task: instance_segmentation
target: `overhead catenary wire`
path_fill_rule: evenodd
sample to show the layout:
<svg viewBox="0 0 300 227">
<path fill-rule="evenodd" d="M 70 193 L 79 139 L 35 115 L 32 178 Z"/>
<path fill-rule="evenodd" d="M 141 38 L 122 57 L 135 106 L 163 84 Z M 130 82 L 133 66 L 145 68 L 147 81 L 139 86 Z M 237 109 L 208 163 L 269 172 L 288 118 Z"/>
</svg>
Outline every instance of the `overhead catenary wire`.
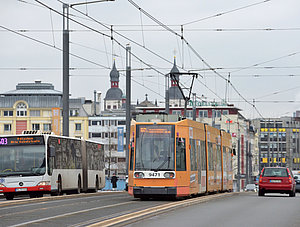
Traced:
<svg viewBox="0 0 300 227">
<path fill-rule="evenodd" d="M 147 12 L 141 8 L 141 7 L 131 0 L 128 0 L 130 3 L 140 11 L 142 12 L 148 17 L 156 23 L 160 25 L 164 28 L 172 33 L 177 36 L 181 37 L 182 41 L 183 39 L 185 43 L 192 51 L 207 67 L 212 69 L 212 71 L 218 75 L 221 78 L 226 81 L 227 81 L 227 79 L 211 67 L 200 55 L 189 43 L 184 37 L 173 30 L 164 24 Z M 240 97 L 246 102 L 255 108 L 258 114 L 263 118 L 263 117 L 254 104 L 244 98 L 238 90 L 233 86 L 232 82 L 230 82 L 230 84 Z"/>
<path fill-rule="evenodd" d="M 272 0 L 266 0 L 259 2 L 255 3 L 245 6 L 230 10 L 222 13 L 218 13 L 214 15 L 203 18 L 189 22 L 182 24 L 184 25 L 188 25 L 202 21 L 216 17 L 217 17 L 227 14 L 238 11 L 244 9 L 258 5 L 271 1 Z"/>
</svg>

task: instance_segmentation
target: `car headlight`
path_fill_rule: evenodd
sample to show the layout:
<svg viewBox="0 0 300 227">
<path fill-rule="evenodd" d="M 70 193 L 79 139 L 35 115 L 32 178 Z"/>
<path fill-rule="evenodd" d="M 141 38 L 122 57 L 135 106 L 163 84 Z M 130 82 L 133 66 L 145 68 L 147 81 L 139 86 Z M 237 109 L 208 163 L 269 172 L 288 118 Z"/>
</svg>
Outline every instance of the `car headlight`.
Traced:
<svg viewBox="0 0 300 227">
<path fill-rule="evenodd" d="M 43 186 L 50 185 L 50 181 L 42 181 L 38 183 L 37 186 Z"/>
</svg>

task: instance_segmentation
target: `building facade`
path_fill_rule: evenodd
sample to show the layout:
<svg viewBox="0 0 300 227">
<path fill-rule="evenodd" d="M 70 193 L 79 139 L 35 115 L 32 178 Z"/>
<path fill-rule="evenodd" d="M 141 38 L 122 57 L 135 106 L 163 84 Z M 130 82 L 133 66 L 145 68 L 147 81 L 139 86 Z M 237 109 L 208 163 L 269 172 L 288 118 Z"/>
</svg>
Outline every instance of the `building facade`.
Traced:
<svg viewBox="0 0 300 227">
<path fill-rule="evenodd" d="M 300 146 L 299 142 L 300 126 L 300 118 L 294 117 L 282 117 L 280 118 L 256 119 L 255 118 L 254 123 L 259 138 L 258 142 L 259 158 L 259 169 L 262 170 L 262 168 L 272 166 L 279 166 L 288 167 L 294 170 L 300 170 L 300 152 L 299 154 Z"/>
<path fill-rule="evenodd" d="M 43 83 L 40 81 L 36 81 L 33 83 L 20 83 L 16 86 L 16 90 L 8 91 L 0 95 L 0 134 L 5 135 L 11 135 L 20 134 L 25 130 L 32 130 L 51 131 L 58 135 L 60 135 L 62 131 L 62 92 L 55 90 L 53 85 L 49 83 Z M 80 138 L 88 139 L 88 116 L 82 106 L 84 99 L 70 99 L 70 136 Z"/>
</svg>

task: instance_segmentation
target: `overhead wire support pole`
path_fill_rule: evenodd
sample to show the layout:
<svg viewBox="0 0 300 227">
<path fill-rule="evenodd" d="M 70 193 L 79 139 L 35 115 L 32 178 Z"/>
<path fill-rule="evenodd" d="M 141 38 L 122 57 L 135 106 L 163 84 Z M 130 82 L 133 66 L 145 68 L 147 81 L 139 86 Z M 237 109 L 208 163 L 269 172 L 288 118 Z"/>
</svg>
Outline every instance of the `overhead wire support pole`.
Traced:
<svg viewBox="0 0 300 227">
<path fill-rule="evenodd" d="M 184 112 L 184 116 L 182 117 L 186 118 L 187 103 L 190 99 L 192 89 L 195 78 L 195 77 L 197 78 L 198 77 L 198 73 L 194 73 L 186 72 L 188 73 L 183 73 L 177 72 L 179 73 L 170 73 L 166 75 L 170 75 L 171 79 L 174 80 L 180 91 L 185 101 Z M 193 77 L 189 90 L 189 92 L 188 96 L 185 96 L 185 95 L 182 89 L 179 84 L 179 82 L 176 77 L 176 75 L 192 75 Z"/>
<path fill-rule="evenodd" d="M 165 75 L 165 110 L 166 114 L 169 114 L 169 74 Z"/>
<path fill-rule="evenodd" d="M 129 148 L 130 140 L 130 136 L 131 116 L 131 48 L 129 44 L 126 47 L 126 174 L 128 174 Z"/>
<path fill-rule="evenodd" d="M 69 5 L 67 4 L 63 4 L 63 136 L 69 136 Z"/>
</svg>

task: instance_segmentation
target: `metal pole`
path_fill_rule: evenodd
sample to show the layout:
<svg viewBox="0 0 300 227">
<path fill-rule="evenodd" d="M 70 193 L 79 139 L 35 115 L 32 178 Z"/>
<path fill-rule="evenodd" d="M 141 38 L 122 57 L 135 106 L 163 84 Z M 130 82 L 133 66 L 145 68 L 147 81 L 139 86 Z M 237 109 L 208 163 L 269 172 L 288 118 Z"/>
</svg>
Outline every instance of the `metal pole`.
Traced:
<svg viewBox="0 0 300 227">
<path fill-rule="evenodd" d="M 193 120 L 196 121 L 196 93 L 193 93 Z"/>
<path fill-rule="evenodd" d="M 249 182 L 249 149 L 248 144 L 249 146 L 248 141 L 248 134 L 246 137 L 246 186 Z"/>
<path fill-rule="evenodd" d="M 237 177 L 237 189 L 239 193 L 240 191 L 240 130 L 238 127 L 238 158 L 237 156 L 238 160 L 238 164 Z M 239 128 L 239 125 L 238 126 Z"/>
<path fill-rule="evenodd" d="M 63 136 L 69 136 L 69 5 L 65 4 L 63 4 Z"/>
<path fill-rule="evenodd" d="M 166 114 L 169 114 L 169 77 L 168 73 L 165 77 L 165 110 Z"/>
<path fill-rule="evenodd" d="M 130 45 L 127 45 L 126 48 L 126 174 L 128 174 L 128 170 L 129 152 L 130 136 L 131 116 L 131 49 Z"/>
</svg>

